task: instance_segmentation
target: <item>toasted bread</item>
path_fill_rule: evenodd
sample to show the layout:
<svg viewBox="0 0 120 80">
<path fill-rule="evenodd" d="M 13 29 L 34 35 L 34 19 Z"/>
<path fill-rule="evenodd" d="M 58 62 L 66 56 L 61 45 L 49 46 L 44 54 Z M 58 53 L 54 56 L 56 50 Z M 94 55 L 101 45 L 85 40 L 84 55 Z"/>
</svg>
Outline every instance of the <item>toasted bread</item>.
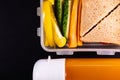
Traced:
<svg viewBox="0 0 120 80">
<path fill-rule="evenodd" d="M 102 21 L 90 32 L 85 36 L 81 38 L 83 40 L 81 41 L 88 42 L 103 42 L 110 43 L 119 44 L 120 46 L 120 6 L 118 6 L 111 14 Z"/>
<path fill-rule="evenodd" d="M 114 7 L 120 3 L 120 0 L 82 0 L 82 8 L 81 23 L 80 36 L 82 36 L 86 33 L 95 25 L 103 18 L 108 14 L 109 14 L 110 11 L 114 9 Z"/>
</svg>

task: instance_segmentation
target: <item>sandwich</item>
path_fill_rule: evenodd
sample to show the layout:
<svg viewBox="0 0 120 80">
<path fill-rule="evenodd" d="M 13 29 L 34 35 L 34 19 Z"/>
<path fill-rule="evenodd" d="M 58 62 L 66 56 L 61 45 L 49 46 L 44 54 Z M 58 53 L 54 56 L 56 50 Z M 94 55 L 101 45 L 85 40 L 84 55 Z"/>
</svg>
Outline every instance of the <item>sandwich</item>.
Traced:
<svg viewBox="0 0 120 80">
<path fill-rule="evenodd" d="M 81 21 L 81 25 L 80 32 L 81 40 L 84 42 L 103 42 L 108 43 L 119 44 L 120 46 L 120 0 L 92 0 L 93 1 L 89 0 L 82 0 L 82 6 Z"/>
</svg>

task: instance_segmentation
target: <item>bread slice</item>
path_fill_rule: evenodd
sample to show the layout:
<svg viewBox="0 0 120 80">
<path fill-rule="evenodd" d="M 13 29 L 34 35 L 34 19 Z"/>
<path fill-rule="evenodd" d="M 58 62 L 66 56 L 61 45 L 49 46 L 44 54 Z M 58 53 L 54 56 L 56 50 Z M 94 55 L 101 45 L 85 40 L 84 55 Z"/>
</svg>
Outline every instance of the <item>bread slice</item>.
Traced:
<svg viewBox="0 0 120 80">
<path fill-rule="evenodd" d="M 81 38 L 82 41 L 87 42 L 103 42 L 110 43 L 119 44 L 120 46 L 120 6 L 118 6 L 112 13 L 101 22 L 90 32 L 85 36 Z"/>
<path fill-rule="evenodd" d="M 110 12 L 111 12 L 111 9 L 112 11 L 115 7 L 116 6 L 120 3 L 120 0 L 82 0 L 82 10 L 81 19 L 81 23 L 80 36 L 82 36 L 86 33 L 95 25 L 103 18 Z"/>
</svg>

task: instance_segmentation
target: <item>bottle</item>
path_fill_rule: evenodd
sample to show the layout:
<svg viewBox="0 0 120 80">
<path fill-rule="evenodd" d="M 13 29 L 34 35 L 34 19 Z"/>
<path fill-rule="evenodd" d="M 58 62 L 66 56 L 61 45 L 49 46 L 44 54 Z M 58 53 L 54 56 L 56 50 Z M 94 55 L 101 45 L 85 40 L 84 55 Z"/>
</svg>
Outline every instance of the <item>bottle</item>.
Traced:
<svg viewBox="0 0 120 80">
<path fill-rule="evenodd" d="M 71 58 L 73 59 L 45 59 L 37 61 L 34 67 L 33 72 L 33 80 L 120 80 L 120 76 L 119 78 L 120 72 L 120 59 L 110 58 L 101 58 L 103 59 L 99 58 L 98 59 L 96 58 L 89 58 L 75 59 Z"/>
</svg>

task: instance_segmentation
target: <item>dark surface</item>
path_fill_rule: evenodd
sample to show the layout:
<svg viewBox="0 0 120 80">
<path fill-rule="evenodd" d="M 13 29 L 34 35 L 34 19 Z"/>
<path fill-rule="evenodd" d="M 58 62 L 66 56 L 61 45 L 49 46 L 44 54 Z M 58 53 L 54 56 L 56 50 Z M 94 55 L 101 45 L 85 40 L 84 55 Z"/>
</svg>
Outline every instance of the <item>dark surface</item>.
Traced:
<svg viewBox="0 0 120 80">
<path fill-rule="evenodd" d="M 39 39 L 36 35 L 36 30 L 39 25 L 39 19 L 36 15 L 36 9 L 38 5 L 39 7 L 39 0 L 7 0 L 5 1 L 0 1 L 0 78 L 6 78 L 2 80 L 4 80 L 8 79 L 19 80 L 32 80 L 32 74 L 33 66 L 36 61 L 41 58 L 45 58 L 47 56 L 43 50 L 41 48 L 39 44 Z"/>
<path fill-rule="evenodd" d="M 36 16 L 36 9 L 39 5 L 39 0 L 8 0 L 3 1 L 0 1 L 0 76 L 1 80 L 11 79 L 12 80 L 32 80 L 32 72 L 34 64 L 36 61 L 42 58 L 47 58 L 48 55 L 52 54 L 52 58 L 61 58 L 66 57 L 73 58 L 77 58 L 82 57 L 80 58 L 89 57 L 120 57 L 118 56 L 97 56 L 95 52 L 93 53 L 87 53 L 83 52 L 74 54 L 76 55 L 70 56 L 56 56 L 55 53 L 46 53 L 41 47 L 39 43 L 39 38 L 36 36 L 37 34 L 36 30 L 38 26 L 39 28 L 39 17 Z M 3 78 L 5 79 L 2 79 Z"/>
</svg>

